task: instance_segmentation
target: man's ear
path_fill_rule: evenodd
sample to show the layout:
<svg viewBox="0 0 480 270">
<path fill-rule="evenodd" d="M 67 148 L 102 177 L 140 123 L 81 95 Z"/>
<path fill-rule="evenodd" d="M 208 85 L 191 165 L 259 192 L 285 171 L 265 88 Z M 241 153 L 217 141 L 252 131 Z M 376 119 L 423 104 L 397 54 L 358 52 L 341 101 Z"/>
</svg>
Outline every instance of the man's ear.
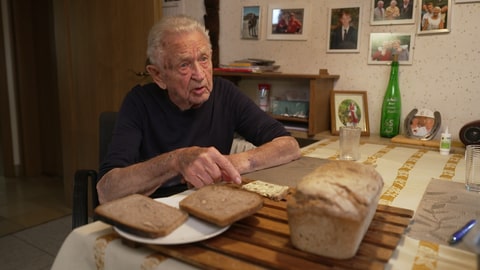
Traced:
<svg viewBox="0 0 480 270">
<path fill-rule="evenodd" d="M 154 82 L 158 84 L 160 88 L 165 89 L 166 89 L 166 85 L 164 81 L 163 75 L 158 68 L 154 65 L 147 65 L 146 68 L 147 71 L 154 81 Z"/>
</svg>

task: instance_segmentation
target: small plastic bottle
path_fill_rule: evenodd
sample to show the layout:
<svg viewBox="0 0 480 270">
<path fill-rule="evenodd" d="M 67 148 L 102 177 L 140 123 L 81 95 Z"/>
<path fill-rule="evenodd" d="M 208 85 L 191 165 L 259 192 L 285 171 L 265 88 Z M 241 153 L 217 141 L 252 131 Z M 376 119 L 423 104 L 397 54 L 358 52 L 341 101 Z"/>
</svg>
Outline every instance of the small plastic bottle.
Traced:
<svg viewBox="0 0 480 270">
<path fill-rule="evenodd" d="M 259 102 L 258 100 L 259 106 L 263 111 L 268 111 L 269 109 L 270 84 L 265 84 L 261 83 L 263 84 L 258 84 L 258 90 L 259 90 L 258 94 Z"/>
<path fill-rule="evenodd" d="M 451 145 L 451 134 L 449 133 L 448 126 L 442 134 L 441 133 L 440 147 L 439 145 L 440 154 L 444 155 L 448 155 L 450 153 Z"/>
</svg>

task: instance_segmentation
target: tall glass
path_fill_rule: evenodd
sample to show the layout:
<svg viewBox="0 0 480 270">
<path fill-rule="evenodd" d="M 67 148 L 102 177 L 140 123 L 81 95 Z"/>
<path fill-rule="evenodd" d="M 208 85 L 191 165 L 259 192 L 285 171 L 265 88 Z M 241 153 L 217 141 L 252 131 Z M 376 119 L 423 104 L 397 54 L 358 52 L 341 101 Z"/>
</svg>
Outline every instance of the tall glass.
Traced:
<svg viewBox="0 0 480 270">
<path fill-rule="evenodd" d="M 480 192 L 480 145 L 467 145 L 465 154 L 466 166 L 466 170 L 465 181 L 466 189 L 470 191 Z"/>
</svg>

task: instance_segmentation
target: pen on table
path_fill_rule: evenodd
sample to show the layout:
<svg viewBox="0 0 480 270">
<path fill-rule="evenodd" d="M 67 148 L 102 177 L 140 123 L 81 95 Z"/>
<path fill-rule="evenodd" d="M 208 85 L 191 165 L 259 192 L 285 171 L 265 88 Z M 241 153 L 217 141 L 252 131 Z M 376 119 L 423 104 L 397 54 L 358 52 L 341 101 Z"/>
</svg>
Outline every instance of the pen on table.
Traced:
<svg viewBox="0 0 480 270">
<path fill-rule="evenodd" d="M 454 233 L 452 235 L 449 241 L 450 244 L 454 244 L 458 242 L 475 226 L 476 222 L 476 220 L 474 219 L 468 222 L 460 229 Z"/>
</svg>

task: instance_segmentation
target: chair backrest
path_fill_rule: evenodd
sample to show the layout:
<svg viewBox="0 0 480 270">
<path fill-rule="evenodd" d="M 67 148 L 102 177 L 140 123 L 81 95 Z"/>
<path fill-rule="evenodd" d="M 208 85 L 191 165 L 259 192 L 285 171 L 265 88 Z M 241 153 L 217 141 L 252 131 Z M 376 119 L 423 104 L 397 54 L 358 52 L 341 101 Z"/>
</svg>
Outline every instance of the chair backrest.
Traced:
<svg viewBox="0 0 480 270">
<path fill-rule="evenodd" d="M 76 171 L 74 179 L 73 201 L 72 216 L 72 229 L 88 223 L 89 210 L 96 208 L 99 204 L 98 196 L 96 188 L 96 185 L 98 181 L 98 174 L 96 169 L 83 169 Z M 101 164 L 108 150 L 117 118 L 117 112 L 102 112 L 99 118 L 99 163 Z M 90 190 L 91 196 L 87 196 Z M 89 201 L 89 197 L 92 199 Z"/>
<path fill-rule="evenodd" d="M 110 143 L 115 125 L 116 123 L 118 112 L 106 111 L 108 112 L 102 112 L 99 119 L 99 162 L 101 163 L 103 160 L 108 150 L 108 147 Z"/>
</svg>

